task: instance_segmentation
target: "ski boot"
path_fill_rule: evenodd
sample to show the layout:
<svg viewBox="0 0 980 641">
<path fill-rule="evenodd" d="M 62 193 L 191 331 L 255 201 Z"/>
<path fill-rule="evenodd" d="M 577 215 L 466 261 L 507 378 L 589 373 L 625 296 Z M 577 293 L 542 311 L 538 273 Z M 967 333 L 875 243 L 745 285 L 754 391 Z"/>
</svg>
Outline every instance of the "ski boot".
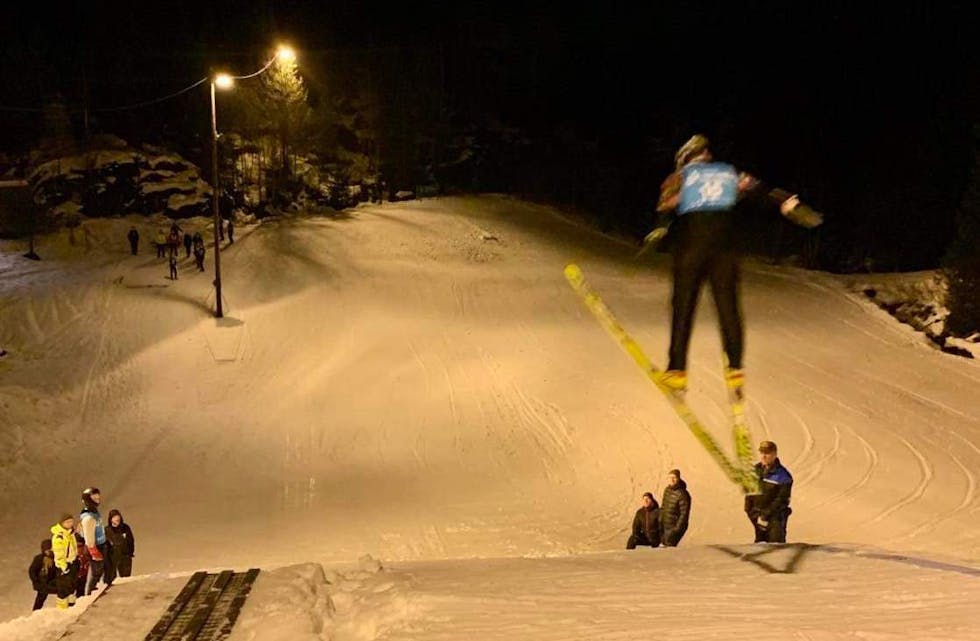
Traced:
<svg viewBox="0 0 980 641">
<path fill-rule="evenodd" d="M 659 384 L 666 388 L 672 393 L 678 396 L 683 397 L 687 389 L 687 375 L 685 370 L 667 370 L 659 374 L 657 378 Z"/>
</svg>

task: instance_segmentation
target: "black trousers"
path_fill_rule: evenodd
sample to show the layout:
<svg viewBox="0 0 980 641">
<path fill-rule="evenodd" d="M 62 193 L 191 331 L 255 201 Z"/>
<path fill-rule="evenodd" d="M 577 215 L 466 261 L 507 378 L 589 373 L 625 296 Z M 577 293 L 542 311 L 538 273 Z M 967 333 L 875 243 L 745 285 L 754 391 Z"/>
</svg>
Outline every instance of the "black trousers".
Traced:
<svg viewBox="0 0 980 641">
<path fill-rule="evenodd" d="M 720 326 L 723 346 L 730 367 L 741 368 L 743 356 L 743 328 L 738 296 L 739 270 L 737 254 L 732 236 L 731 221 L 732 212 L 693 212 L 680 217 L 674 225 L 675 237 L 673 271 L 671 338 L 668 369 L 686 370 L 687 354 L 701 288 L 706 279 L 710 283 Z"/>
<path fill-rule="evenodd" d="M 677 546 L 685 534 L 687 529 L 686 525 L 684 528 L 665 532 L 663 538 L 663 545 L 667 547 L 673 547 Z"/>
<path fill-rule="evenodd" d="M 47 584 L 45 589 L 36 591 L 36 596 L 32 610 L 37 610 L 42 608 L 49 594 L 56 594 L 58 591 L 58 583 L 56 579 Z"/>
<path fill-rule="evenodd" d="M 59 599 L 64 599 L 76 592 L 75 587 L 80 564 L 76 561 L 68 566 L 68 572 L 59 576 L 56 581 L 57 595 Z"/>
<path fill-rule="evenodd" d="M 650 541 L 646 535 L 641 532 L 630 536 L 627 543 L 626 549 L 630 550 L 635 549 L 638 545 L 642 546 L 659 547 L 659 541 L 654 542 Z"/>
<path fill-rule="evenodd" d="M 132 557 L 122 553 L 114 548 L 110 548 L 108 554 L 105 558 L 105 571 L 104 575 L 106 584 L 109 585 L 114 581 L 116 577 L 127 577 L 131 576 L 132 566 Z"/>
</svg>

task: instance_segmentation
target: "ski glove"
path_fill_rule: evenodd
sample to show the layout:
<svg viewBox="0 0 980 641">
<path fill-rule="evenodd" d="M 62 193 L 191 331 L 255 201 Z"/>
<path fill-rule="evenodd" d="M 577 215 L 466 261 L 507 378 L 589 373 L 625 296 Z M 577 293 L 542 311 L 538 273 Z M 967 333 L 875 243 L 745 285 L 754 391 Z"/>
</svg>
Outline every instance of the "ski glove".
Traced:
<svg viewBox="0 0 980 641">
<path fill-rule="evenodd" d="M 644 239 L 644 245 L 654 245 L 660 242 L 665 236 L 667 232 L 667 227 L 657 227 L 647 235 Z"/>
</svg>

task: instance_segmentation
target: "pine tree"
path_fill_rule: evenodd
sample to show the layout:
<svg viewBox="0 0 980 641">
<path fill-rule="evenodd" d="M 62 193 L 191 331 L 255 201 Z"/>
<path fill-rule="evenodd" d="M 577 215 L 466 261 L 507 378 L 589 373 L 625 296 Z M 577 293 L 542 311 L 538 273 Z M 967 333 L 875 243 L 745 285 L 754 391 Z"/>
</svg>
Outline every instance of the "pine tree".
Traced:
<svg viewBox="0 0 980 641">
<path fill-rule="evenodd" d="M 259 95 L 259 109 L 266 129 L 277 138 L 283 176 L 289 176 L 291 172 L 289 158 L 290 148 L 300 136 L 310 117 L 310 109 L 307 102 L 308 96 L 307 90 L 299 73 L 295 60 L 287 60 L 277 59 L 267 71 L 260 76 L 261 88 Z"/>
</svg>

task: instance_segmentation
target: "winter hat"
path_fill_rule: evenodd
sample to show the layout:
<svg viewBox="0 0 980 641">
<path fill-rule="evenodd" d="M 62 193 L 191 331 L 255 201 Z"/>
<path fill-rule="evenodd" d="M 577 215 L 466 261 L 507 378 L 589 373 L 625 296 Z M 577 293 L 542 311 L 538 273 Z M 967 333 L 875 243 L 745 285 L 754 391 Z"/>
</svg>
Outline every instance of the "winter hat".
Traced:
<svg viewBox="0 0 980 641">
<path fill-rule="evenodd" d="M 650 492 L 645 492 L 642 496 L 645 498 L 649 497 L 652 500 L 654 500 L 654 497 L 652 493 Z"/>
<path fill-rule="evenodd" d="M 82 500 L 85 507 L 91 510 L 97 510 L 98 504 L 92 499 L 92 495 L 101 495 L 100 490 L 96 487 L 89 487 L 82 491 Z"/>
<path fill-rule="evenodd" d="M 50 538 L 41 541 L 41 549 L 42 553 L 48 551 L 52 550 L 52 543 Z"/>
<path fill-rule="evenodd" d="M 759 452 L 761 453 L 774 454 L 778 452 L 777 447 L 775 443 L 771 441 L 762 441 L 759 446 Z"/>
<path fill-rule="evenodd" d="M 74 519 L 75 517 L 73 514 L 69 513 L 65 512 L 67 513 L 62 513 L 61 517 L 59 518 L 58 523 L 59 525 L 64 523 L 66 520 L 70 519 Z"/>
<path fill-rule="evenodd" d="M 673 469 L 668 472 L 668 475 L 672 475 L 676 477 L 679 480 L 681 480 L 681 473 L 679 469 Z"/>
<path fill-rule="evenodd" d="M 709 141 L 703 134 L 696 134 L 686 141 L 675 154 L 675 169 L 679 170 L 686 165 L 689 159 L 695 156 L 709 147 Z"/>
</svg>

